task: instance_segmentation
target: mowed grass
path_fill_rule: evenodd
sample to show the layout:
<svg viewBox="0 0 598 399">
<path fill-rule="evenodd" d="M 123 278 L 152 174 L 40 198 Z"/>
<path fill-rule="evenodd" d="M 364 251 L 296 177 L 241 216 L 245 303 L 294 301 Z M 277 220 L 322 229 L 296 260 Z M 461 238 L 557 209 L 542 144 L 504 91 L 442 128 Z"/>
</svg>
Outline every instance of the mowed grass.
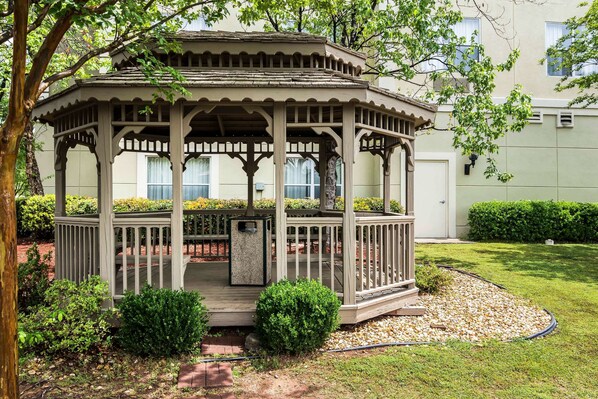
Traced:
<svg viewBox="0 0 598 399">
<path fill-rule="evenodd" d="M 326 355 L 290 368 L 298 377 L 321 386 L 320 394 L 327 397 L 346 398 L 598 398 L 598 245 L 557 245 L 553 246 L 494 243 L 480 244 L 450 244 L 418 245 L 415 252 L 419 263 L 424 260 L 452 266 L 473 272 L 504 286 L 512 293 L 531 299 L 535 303 L 552 311 L 559 322 L 558 330 L 547 338 L 509 343 L 493 342 L 476 345 L 457 343 L 439 346 L 413 347 L 397 347 L 381 351 L 344 356 Z"/>
</svg>

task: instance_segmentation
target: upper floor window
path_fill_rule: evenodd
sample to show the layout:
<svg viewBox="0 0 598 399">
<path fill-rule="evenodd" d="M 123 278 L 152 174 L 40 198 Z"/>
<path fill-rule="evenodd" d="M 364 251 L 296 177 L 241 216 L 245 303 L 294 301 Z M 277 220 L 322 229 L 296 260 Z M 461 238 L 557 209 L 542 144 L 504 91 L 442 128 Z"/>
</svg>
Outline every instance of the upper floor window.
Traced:
<svg viewBox="0 0 598 399">
<path fill-rule="evenodd" d="M 183 175 L 183 200 L 193 200 L 202 197 L 208 198 L 210 195 L 210 159 L 206 157 L 188 160 Z M 155 157 L 147 157 L 147 198 L 153 200 L 172 199 L 172 173 L 169 160 L 165 158 Z"/>
<path fill-rule="evenodd" d="M 480 22 L 479 18 L 465 18 L 453 26 L 453 30 L 456 36 L 464 40 L 464 44 L 457 46 L 456 50 L 455 59 L 452 64 L 458 66 L 462 65 L 468 60 L 479 61 L 479 50 L 477 45 L 480 43 L 480 38 L 479 34 L 480 30 Z M 448 62 L 445 55 L 439 54 L 436 55 L 430 60 L 422 64 L 423 66 L 424 72 L 430 72 L 443 70 L 447 69 L 446 64 Z"/>
<path fill-rule="evenodd" d="M 307 159 L 295 157 L 288 157 L 285 166 L 285 198 L 319 198 L 320 194 L 320 177 L 315 167 L 315 163 L 311 159 Z M 336 196 L 342 195 L 342 163 L 339 158 L 336 165 Z"/>
<path fill-rule="evenodd" d="M 208 30 L 210 29 L 208 25 L 207 25 L 204 17 L 200 16 L 195 20 L 191 22 L 186 24 L 183 29 L 187 31 L 195 31 Z"/>
<path fill-rule="evenodd" d="M 572 72 L 571 68 L 567 68 L 562 65 L 562 58 L 558 57 L 553 57 L 547 56 L 546 62 L 547 66 L 547 72 L 548 76 L 585 76 L 594 73 L 598 73 L 598 67 L 595 63 L 591 63 L 575 66 Z M 555 22 L 546 22 L 546 33 L 545 37 L 546 41 L 546 49 L 556 45 L 561 38 L 569 34 L 569 29 L 565 23 Z M 566 39 L 563 44 L 563 48 L 568 48 L 571 44 L 571 39 Z"/>
</svg>

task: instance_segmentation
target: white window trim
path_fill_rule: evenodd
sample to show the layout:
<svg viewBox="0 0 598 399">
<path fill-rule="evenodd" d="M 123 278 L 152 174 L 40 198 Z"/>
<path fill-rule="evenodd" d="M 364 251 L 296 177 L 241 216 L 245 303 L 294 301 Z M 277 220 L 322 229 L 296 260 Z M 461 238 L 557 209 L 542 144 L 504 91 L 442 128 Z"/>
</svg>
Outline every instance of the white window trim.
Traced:
<svg viewBox="0 0 598 399">
<path fill-rule="evenodd" d="M 315 183 L 315 179 L 316 167 L 312 171 L 311 179 L 311 183 L 309 184 L 287 183 L 285 180 L 284 186 L 295 187 L 301 187 L 310 186 L 310 192 L 312 196 L 308 197 L 311 199 L 319 199 L 315 195 L 315 190 L 316 186 L 319 186 Z M 342 197 L 344 194 L 344 162 L 341 158 L 341 176 L 342 182 L 340 185 L 340 196 Z M 300 155 L 296 154 L 290 154 L 286 156 L 287 161 L 289 158 L 295 159 L 299 159 L 312 160 L 309 158 L 305 158 Z M 316 159 L 319 159 L 318 156 L 315 156 Z M 285 169 L 286 167 L 286 161 L 285 163 Z M 321 175 L 319 179 L 322 179 Z M 338 182 L 336 186 L 339 186 Z"/>
<path fill-rule="evenodd" d="M 422 161 L 445 161 L 449 164 L 447 165 L 448 173 L 448 222 L 448 238 L 457 238 L 456 229 L 456 175 L 457 171 L 456 164 L 456 154 L 453 152 L 415 152 L 415 161 L 421 160 Z M 416 219 L 415 223 L 417 223 L 417 214 Z"/>
<path fill-rule="evenodd" d="M 147 198 L 147 158 L 152 157 L 158 157 L 158 155 L 156 154 L 137 153 L 137 197 Z M 210 162 L 209 179 L 209 198 L 219 198 L 219 155 L 202 155 L 203 158 L 209 158 Z"/>
</svg>

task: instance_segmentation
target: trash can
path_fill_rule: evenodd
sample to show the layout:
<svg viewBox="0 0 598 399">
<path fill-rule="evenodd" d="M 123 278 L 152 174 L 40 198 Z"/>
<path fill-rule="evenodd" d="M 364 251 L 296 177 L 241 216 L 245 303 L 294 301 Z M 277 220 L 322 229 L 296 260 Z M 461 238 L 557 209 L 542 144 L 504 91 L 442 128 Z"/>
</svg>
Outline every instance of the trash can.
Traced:
<svg viewBox="0 0 598 399">
<path fill-rule="evenodd" d="M 272 221 L 271 217 L 250 216 L 231 218 L 229 224 L 230 255 L 229 256 L 229 282 L 231 286 L 263 286 L 269 283 L 271 279 L 271 266 L 272 258 L 271 254 L 272 240 L 271 229 L 272 231 Z"/>
</svg>

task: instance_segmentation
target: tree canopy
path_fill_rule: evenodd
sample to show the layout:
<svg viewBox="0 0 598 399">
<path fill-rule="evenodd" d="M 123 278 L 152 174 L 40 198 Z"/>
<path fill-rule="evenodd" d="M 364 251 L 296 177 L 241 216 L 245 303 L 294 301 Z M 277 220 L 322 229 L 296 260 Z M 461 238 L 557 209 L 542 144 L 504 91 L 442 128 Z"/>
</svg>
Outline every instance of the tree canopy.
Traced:
<svg viewBox="0 0 598 399">
<path fill-rule="evenodd" d="M 123 47 L 131 56 L 144 55 L 144 60 L 138 64 L 149 82 L 155 82 L 158 75 L 169 74 L 174 78 L 167 87 L 157 87 L 155 95 L 172 100 L 175 91 L 184 92 L 177 71 L 164 65 L 150 52 L 157 48 L 167 51 L 176 51 L 178 47 L 169 38 L 187 22 L 195 20 L 201 15 L 208 23 L 222 18 L 227 11 L 225 0 L 0 0 L 0 304 L 0 397 L 11 399 L 18 398 L 17 357 L 17 281 L 15 187 L 15 172 L 22 140 L 31 125 L 31 113 L 39 98 L 54 87 L 68 85 L 72 79 L 85 77 L 100 69 L 107 61 L 102 55 Z"/>
<path fill-rule="evenodd" d="M 327 37 L 334 42 L 369 55 L 365 74 L 373 78 L 392 77 L 401 81 L 404 93 L 422 99 L 452 106 L 450 121 L 447 126 L 435 126 L 439 129 L 453 132 L 453 145 L 467 155 L 474 153 L 487 157 L 488 163 L 485 175 L 507 181 L 512 177 L 509 173 L 499 170 L 494 157 L 499 150 L 496 140 L 510 131 L 520 132 L 531 115 L 531 98 L 518 86 L 513 87 L 503 103 L 493 101 L 496 74 L 511 70 L 519 55 L 516 49 L 504 60 L 496 62 L 487 55 L 483 45 L 476 40 L 478 32 L 473 31 L 470 36 L 459 35 L 454 26 L 464 20 L 463 11 L 451 0 L 350 0 L 294 0 L 282 2 L 274 0 L 237 0 L 241 22 L 251 24 L 257 21 L 264 21 L 267 29 L 278 31 L 290 31 L 309 32 Z M 485 9 L 477 8 L 478 14 L 492 23 L 497 30 L 502 30 L 496 18 Z M 478 2 L 471 0 L 460 1 L 459 4 L 478 8 Z"/>
<path fill-rule="evenodd" d="M 598 94 L 596 90 L 598 86 L 598 73 L 594 72 L 588 73 L 584 71 L 593 66 L 598 66 L 598 0 L 594 0 L 590 5 L 586 2 L 580 4 L 580 7 L 589 7 L 585 15 L 568 19 L 565 24 L 567 32 L 558 40 L 556 44 L 547 50 L 547 59 L 543 60 L 556 68 L 567 71 L 555 87 L 558 92 L 576 88 L 579 94 L 571 101 L 569 105 L 580 105 L 586 107 L 598 103 Z"/>
</svg>

